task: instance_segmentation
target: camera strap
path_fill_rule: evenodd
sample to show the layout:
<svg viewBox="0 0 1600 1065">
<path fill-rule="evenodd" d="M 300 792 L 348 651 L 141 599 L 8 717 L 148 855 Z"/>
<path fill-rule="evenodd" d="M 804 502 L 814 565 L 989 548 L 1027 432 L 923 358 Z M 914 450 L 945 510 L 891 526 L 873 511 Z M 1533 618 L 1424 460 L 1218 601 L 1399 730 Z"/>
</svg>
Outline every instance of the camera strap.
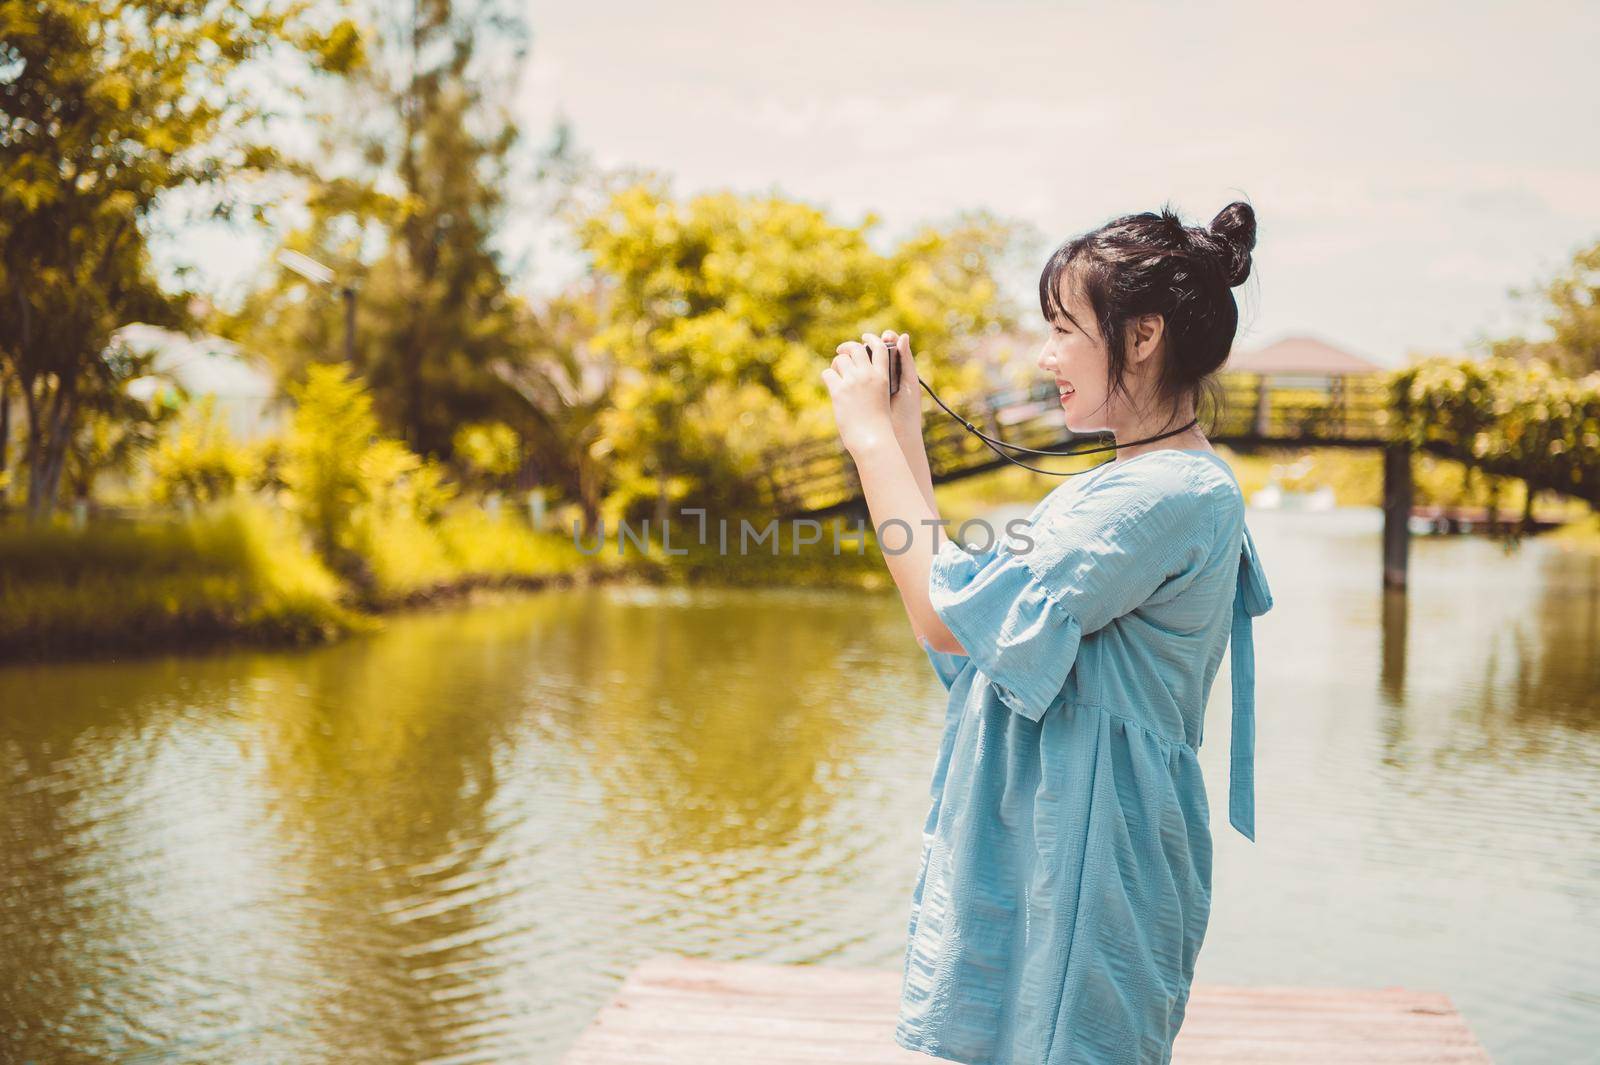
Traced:
<svg viewBox="0 0 1600 1065">
<path fill-rule="evenodd" d="M 1103 453 L 1125 447 L 1151 442 L 1184 432 L 1197 424 L 1198 418 L 1192 419 L 1184 425 L 1172 430 L 1141 439 L 1082 449 L 1060 450 L 1042 450 L 1009 443 L 987 435 L 948 406 L 918 375 L 918 382 L 944 411 L 963 425 L 969 431 L 981 439 L 988 447 L 1007 461 L 1032 471 L 1053 476 L 1075 476 L 1099 468 L 1098 464 L 1083 470 L 1065 471 L 1051 471 L 1019 461 L 999 448 L 1004 447 L 1030 454 L 1047 456 L 1070 457 Z"/>
</svg>

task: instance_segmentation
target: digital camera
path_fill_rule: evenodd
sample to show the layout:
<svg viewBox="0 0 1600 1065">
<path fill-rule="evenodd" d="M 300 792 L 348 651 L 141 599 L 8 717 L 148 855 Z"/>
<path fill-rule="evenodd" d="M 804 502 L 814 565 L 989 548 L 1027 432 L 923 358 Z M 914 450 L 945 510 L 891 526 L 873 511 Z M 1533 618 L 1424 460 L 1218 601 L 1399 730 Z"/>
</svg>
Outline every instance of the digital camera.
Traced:
<svg viewBox="0 0 1600 1065">
<path fill-rule="evenodd" d="M 901 379 L 901 355 L 898 349 L 898 341 L 897 337 L 894 341 L 885 341 L 889 358 L 888 372 L 890 397 L 895 395 L 900 387 Z"/>
</svg>

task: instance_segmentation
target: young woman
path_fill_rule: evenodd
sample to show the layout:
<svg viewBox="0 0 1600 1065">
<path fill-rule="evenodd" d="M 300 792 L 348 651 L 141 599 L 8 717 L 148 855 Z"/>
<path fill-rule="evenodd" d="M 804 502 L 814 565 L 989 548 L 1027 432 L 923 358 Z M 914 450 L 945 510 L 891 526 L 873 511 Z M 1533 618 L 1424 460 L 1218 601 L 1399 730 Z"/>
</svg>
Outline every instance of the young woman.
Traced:
<svg viewBox="0 0 1600 1065">
<path fill-rule="evenodd" d="M 1074 431 L 1106 430 L 1121 444 L 1114 460 L 1066 480 L 1033 508 L 1025 534 L 972 552 L 944 535 L 932 494 L 910 338 L 899 335 L 905 385 L 889 399 L 884 337 L 843 344 L 824 375 L 841 435 L 858 468 L 868 508 L 915 632 L 949 697 L 912 907 L 896 1041 L 905 1048 L 972 1065 L 1166 1065 L 1181 1024 L 1209 912 L 1212 854 L 1207 793 L 1197 760 L 1208 693 L 1231 638 L 1233 706 L 1229 823 L 1253 840 L 1253 619 L 1272 605 L 1232 471 L 1194 424 L 1197 399 L 1228 356 L 1239 317 L 1231 290 L 1249 276 L 1256 224 L 1250 206 L 1234 202 L 1204 228 L 1186 226 L 1169 210 L 1120 217 L 1055 249 L 1040 277 L 1040 304 L 1051 330 L 1037 363 L 1059 386 L 1065 422 Z"/>
</svg>

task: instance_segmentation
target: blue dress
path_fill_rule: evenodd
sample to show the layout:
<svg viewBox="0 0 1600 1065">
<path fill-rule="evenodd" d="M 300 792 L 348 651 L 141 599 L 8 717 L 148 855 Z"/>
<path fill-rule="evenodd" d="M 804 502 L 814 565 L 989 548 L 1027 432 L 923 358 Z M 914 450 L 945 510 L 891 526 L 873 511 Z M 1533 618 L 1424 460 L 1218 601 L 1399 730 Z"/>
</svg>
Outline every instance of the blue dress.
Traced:
<svg viewBox="0 0 1600 1065">
<path fill-rule="evenodd" d="M 985 551 L 946 541 L 934 560 L 929 589 L 934 607 L 968 655 L 924 649 L 948 693 L 945 725 L 933 775 L 919 875 L 914 888 L 895 1041 L 903 1047 L 969 1065 L 1167 1065 L 1181 1023 L 1209 913 L 1212 855 L 1207 794 L 1197 757 L 1208 695 L 1230 639 L 1233 710 L 1229 810 L 1230 824 L 1253 840 L 1254 668 L 1251 625 L 1273 602 L 1244 519 L 1243 496 L 1226 461 L 1206 450 L 1163 449 L 1108 463 L 1057 487 L 1034 508 L 1021 532 L 1002 528 Z"/>
</svg>

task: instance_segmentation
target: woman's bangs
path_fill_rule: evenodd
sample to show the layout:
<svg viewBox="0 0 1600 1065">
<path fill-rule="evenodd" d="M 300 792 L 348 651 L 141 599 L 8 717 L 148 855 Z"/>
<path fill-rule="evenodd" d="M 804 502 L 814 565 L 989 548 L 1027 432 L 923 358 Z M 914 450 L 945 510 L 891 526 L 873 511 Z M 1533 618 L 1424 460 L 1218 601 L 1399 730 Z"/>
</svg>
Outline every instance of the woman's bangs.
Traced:
<svg viewBox="0 0 1600 1065">
<path fill-rule="evenodd" d="M 1068 249 L 1064 246 L 1053 253 L 1042 271 L 1039 283 L 1039 297 L 1041 312 L 1047 322 L 1053 323 L 1058 317 L 1067 318 L 1066 309 L 1060 301 L 1059 290 L 1060 279 L 1065 275 L 1070 260 Z"/>
</svg>

